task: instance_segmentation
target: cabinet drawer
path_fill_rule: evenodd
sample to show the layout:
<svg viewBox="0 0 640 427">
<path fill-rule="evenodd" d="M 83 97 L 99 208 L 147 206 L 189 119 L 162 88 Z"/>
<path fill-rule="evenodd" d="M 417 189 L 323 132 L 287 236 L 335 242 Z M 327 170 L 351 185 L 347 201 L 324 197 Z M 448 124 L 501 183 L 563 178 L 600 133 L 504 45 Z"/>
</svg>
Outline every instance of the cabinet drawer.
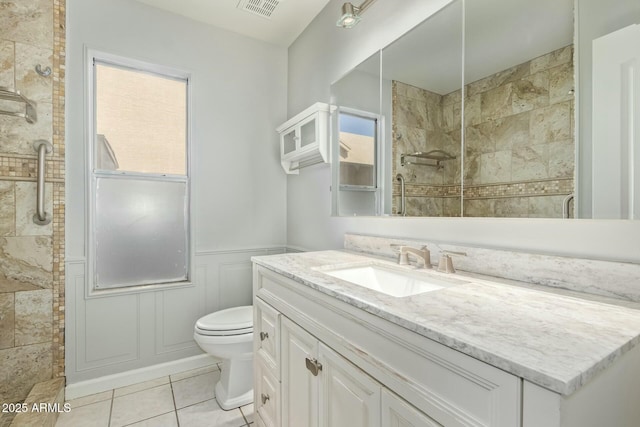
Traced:
<svg viewBox="0 0 640 427">
<path fill-rule="evenodd" d="M 263 363 L 259 357 L 256 364 L 255 387 L 255 398 L 254 405 L 258 416 L 266 427 L 274 427 L 280 425 L 279 408 L 280 410 L 280 383 Z"/>
<path fill-rule="evenodd" d="M 254 334 L 255 346 L 258 354 L 262 355 L 270 365 L 276 369 L 276 374 L 279 378 L 278 368 L 280 364 L 280 339 L 279 335 L 280 315 L 277 311 L 257 298 L 254 305 L 255 315 Z"/>
<path fill-rule="evenodd" d="M 381 408 L 382 426 L 417 427 L 444 427 L 438 423 L 416 408 L 408 403 L 398 396 L 387 389 L 383 388 L 381 398 Z"/>
</svg>

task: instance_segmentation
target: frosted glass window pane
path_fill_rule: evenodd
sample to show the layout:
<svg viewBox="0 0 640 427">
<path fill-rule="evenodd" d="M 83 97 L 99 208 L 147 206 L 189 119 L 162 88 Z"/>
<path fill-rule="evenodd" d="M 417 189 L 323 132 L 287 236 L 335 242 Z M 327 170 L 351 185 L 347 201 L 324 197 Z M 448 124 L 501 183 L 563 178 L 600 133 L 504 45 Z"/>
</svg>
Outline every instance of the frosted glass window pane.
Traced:
<svg viewBox="0 0 640 427">
<path fill-rule="evenodd" d="M 96 261 L 96 288 L 103 289 L 146 284 L 174 282 L 187 280 L 188 273 L 187 208 L 187 184 L 184 182 L 98 177 L 96 192 L 95 227 Z"/>
<path fill-rule="evenodd" d="M 101 63 L 95 63 L 96 107 L 95 167 L 100 170 L 116 170 L 146 173 L 186 175 L 187 109 L 187 80 L 179 80 L 129 69 L 125 69 Z"/>
</svg>

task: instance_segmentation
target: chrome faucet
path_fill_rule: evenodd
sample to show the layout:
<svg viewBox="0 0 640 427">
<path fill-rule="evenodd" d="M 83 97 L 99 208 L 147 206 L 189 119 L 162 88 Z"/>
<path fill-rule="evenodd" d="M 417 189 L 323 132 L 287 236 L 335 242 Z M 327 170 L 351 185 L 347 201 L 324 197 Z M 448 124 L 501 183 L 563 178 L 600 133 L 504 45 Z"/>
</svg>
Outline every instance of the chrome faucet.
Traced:
<svg viewBox="0 0 640 427">
<path fill-rule="evenodd" d="M 430 261 L 430 252 L 425 245 L 420 249 L 415 248 L 407 246 L 400 246 L 400 251 L 398 263 L 401 265 L 409 265 L 409 254 L 414 255 L 417 259 L 422 261 L 423 266 L 428 269 L 432 267 Z"/>
<path fill-rule="evenodd" d="M 442 250 L 441 253 L 441 257 L 438 266 L 437 270 L 441 272 L 448 273 L 455 273 L 455 270 L 451 256 L 451 255 L 455 255 L 466 256 L 467 254 L 463 252 L 458 252 Z"/>
</svg>

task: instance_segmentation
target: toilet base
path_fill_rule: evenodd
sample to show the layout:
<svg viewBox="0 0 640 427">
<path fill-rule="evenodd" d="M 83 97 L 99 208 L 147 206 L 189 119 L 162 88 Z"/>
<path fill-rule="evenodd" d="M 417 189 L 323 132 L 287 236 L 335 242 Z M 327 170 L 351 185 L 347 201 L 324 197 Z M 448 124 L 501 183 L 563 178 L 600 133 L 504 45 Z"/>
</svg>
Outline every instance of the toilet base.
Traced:
<svg viewBox="0 0 640 427">
<path fill-rule="evenodd" d="M 225 410 L 231 410 L 249 404 L 253 402 L 253 357 L 243 359 L 231 359 L 223 360 L 221 366 L 221 378 L 215 387 L 215 393 L 216 399 L 220 407 Z"/>
</svg>

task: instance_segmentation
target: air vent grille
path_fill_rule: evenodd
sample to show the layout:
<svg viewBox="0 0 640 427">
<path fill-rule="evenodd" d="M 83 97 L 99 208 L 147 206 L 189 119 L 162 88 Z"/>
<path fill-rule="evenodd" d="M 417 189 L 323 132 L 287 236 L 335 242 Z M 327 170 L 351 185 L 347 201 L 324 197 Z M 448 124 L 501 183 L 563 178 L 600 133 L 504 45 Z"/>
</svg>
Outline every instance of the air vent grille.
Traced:
<svg viewBox="0 0 640 427">
<path fill-rule="evenodd" d="M 237 7 L 243 10 L 265 18 L 269 19 L 279 4 L 281 0 L 240 0 L 240 1 Z"/>
</svg>

